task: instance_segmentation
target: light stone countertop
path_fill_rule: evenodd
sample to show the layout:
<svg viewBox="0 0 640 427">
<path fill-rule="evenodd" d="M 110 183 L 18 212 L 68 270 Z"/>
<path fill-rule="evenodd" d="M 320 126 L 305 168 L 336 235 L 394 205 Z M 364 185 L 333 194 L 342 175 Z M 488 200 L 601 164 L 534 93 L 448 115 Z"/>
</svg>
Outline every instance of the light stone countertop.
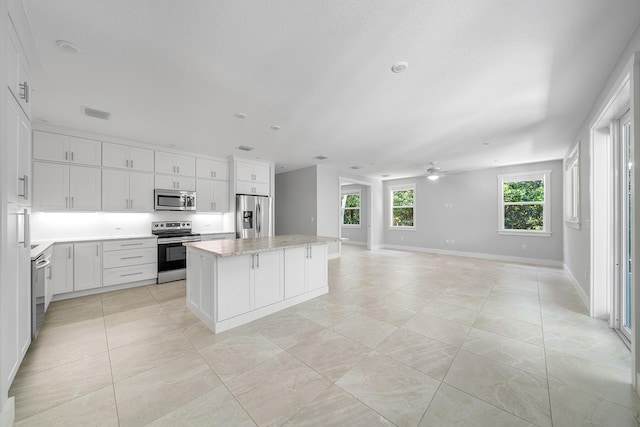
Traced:
<svg viewBox="0 0 640 427">
<path fill-rule="evenodd" d="M 282 235 L 276 236 L 246 239 L 231 239 L 184 243 L 183 245 L 188 247 L 206 252 L 218 256 L 224 257 L 264 252 L 280 249 L 339 242 L 338 238 L 307 235 Z"/>
</svg>

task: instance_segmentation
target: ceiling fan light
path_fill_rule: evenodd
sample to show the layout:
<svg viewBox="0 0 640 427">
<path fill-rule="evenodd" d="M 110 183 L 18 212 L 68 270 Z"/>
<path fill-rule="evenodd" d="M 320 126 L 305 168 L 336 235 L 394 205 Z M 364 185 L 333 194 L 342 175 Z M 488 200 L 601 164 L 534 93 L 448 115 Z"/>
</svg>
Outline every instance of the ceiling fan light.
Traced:
<svg viewBox="0 0 640 427">
<path fill-rule="evenodd" d="M 434 173 L 431 174 L 426 177 L 430 180 L 435 181 L 439 179 L 439 175 L 438 175 Z"/>
</svg>

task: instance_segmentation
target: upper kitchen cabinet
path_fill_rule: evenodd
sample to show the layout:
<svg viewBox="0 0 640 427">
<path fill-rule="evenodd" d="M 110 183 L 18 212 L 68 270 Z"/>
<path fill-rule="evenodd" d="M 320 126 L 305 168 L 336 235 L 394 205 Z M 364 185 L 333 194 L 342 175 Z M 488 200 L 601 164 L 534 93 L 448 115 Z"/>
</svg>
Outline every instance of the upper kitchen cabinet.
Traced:
<svg viewBox="0 0 640 427">
<path fill-rule="evenodd" d="M 41 131 L 34 131 L 33 142 L 33 158 L 37 160 L 44 160 L 94 166 L 101 166 L 101 142 L 96 140 L 89 139 Z"/>
<path fill-rule="evenodd" d="M 198 158 L 196 160 L 196 173 L 198 178 L 203 178 L 225 180 L 229 180 L 229 165 L 227 161 L 222 161 L 210 159 Z"/>
<path fill-rule="evenodd" d="M 7 84 L 8 88 L 19 104 L 21 108 L 29 118 L 30 116 L 30 67 L 21 42 L 14 27 L 10 21 L 8 26 L 7 49 Z"/>
<path fill-rule="evenodd" d="M 141 173 L 104 169 L 102 173 L 102 210 L 106 212 L 152 212 L 154 209 L 153 199 L 154 179 L 154 174 Z"/>
<path fill-rule="evenodd" d="M 270 196 L 271 170 L 271 164 L 265 163 L 236 159 L 235 164 L 235 182 L 236 194 L 246 194 Z"/>
<path fill-rule="evenodd" d="M 41 211 L 88 211 L 93 212 L 101 210 L 101 170 L 97 168 L 66 165 L 62 164 L 39 162 L 33 162 L 33 174 L 34 178 L 33 193 L 33 209 Z"/>
<path fill-rule="evenodd" d="M 14 203 L 26 206 L 31 205 L 30 185 L 31 167 L 31 127 L 30 122 L 14 98 L 8 95 L 7 100 L 7 138 L 8 142 L 7 147 L 7 160 L 4 164 L 6 169 L 6 173 L 8 193 L 8 201 Z"/>
<path fill-rule="evenodd" d="M 154 172 L 154 152 L 153 150 L 113 143 L 102 142 L 102 167 L 125 169 L 144 172 Z"/>
<path fill-rule="evenodd" d="M 181 155 L 159 151 L 155 151 L 155 173 L 181 175 L 195 177 L 196 167 L 195 157 Z"/>
</svg>

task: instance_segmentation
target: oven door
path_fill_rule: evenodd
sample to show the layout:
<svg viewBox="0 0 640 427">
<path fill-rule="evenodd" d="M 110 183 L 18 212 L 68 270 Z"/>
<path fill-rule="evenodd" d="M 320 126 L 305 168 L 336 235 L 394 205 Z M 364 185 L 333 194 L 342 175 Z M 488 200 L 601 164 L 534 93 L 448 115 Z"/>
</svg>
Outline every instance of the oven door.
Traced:
<svg viewBox="0 0 640 427">
<path fill-rule="evenodd" d="M 186 247 L 180 242 L 176 242 L 172 243 L 158 243 L 158 272 L 162 272 L 186 268 Z"/>
</svg>

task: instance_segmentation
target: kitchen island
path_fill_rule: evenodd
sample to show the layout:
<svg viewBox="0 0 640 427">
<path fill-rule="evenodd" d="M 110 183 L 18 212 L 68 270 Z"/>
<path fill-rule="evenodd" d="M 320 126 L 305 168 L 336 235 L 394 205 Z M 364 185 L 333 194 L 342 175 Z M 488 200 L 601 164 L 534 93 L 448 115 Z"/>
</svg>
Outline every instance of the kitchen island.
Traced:
<svg viewBox="0 0 640 427">
<path fill-rule="evenodd" d="M 301 235 L 283 235 L 250 239 L 233 239 L 185 243 L 187 250 L 187 307 L 215 333 L 221 332 L 279 311 L 328 292 L 328 263 L 327 248 L 329 243 L 338 242 L 337 238 Z"/>
</svg>

